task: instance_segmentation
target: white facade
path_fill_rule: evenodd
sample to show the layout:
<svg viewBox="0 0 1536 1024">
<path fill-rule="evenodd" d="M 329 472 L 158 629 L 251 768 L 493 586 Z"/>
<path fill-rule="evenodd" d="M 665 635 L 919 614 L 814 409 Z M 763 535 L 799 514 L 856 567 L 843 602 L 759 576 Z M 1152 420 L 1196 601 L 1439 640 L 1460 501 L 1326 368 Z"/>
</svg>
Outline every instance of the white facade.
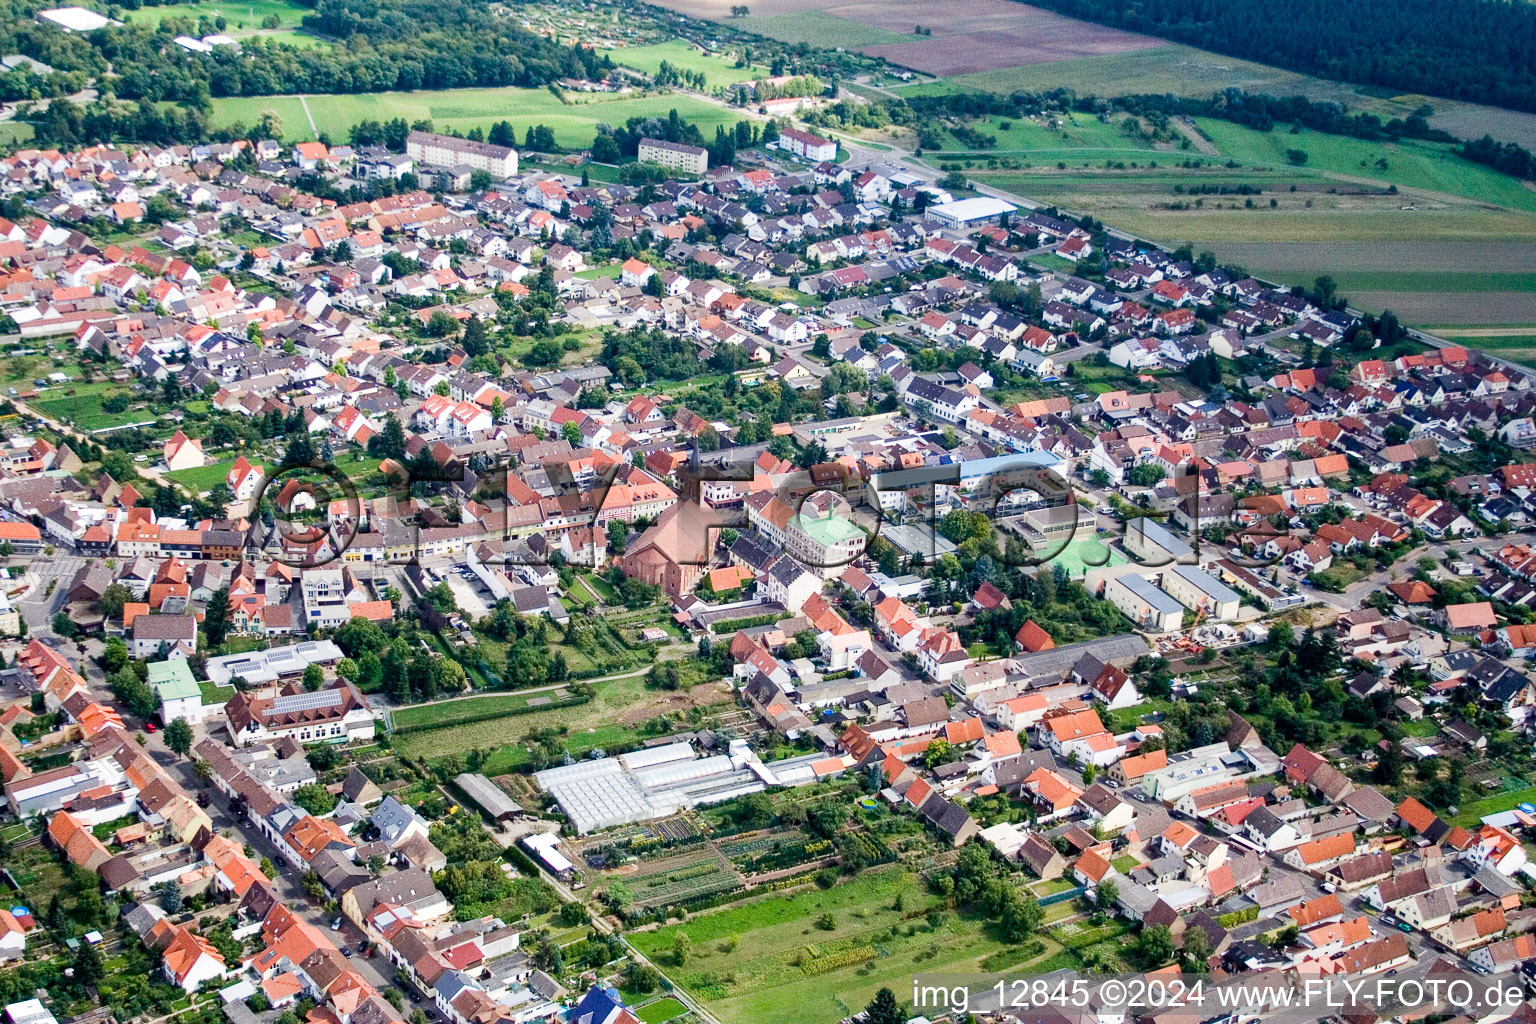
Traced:
<svg viewBox="0 0 1536 1024">
<path fill-rule="evenodd" d="M 518 171 L 518 155 L 514 149 L 433 133 L 414 131 L 407 139 L 407 155 L 417 162 L 428 166 L 449 167 L 467 166 L 473 170 L 482 170 L 490 173 L 493 178 L 506 179 L 516 175 Z"/>
</svg>

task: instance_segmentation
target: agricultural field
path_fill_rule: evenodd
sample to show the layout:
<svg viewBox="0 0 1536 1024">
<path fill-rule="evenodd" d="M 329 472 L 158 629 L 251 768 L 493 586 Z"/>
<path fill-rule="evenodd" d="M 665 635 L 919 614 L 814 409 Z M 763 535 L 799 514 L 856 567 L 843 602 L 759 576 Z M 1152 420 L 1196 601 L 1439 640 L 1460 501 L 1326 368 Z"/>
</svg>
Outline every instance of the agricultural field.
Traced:
<svg viewBox="0 0 1536 1024">
<path fill-rule="evenodd" d="M 924 914 L 939 901 L 927 893 L 917 876 L 900 867 L 867 871 L 828 890 L 808 888 L 767 895 L 726 908 L 690 916 L 689 922 L 632 934 L 631 941 L 727 1024 L 802 1024 L 839 1019 L 863 1007 L 880 987 L 907 990 L 915 973 L 976 973 L 990 956 L 1000 953 L 1010 963 L 987 962 L 986 970 L 1015 966 L 1003 943 L 993 937 L 984 921 L 950 911 L 929 921 Z M 674 967 L 671 950 L 680 931 L 692 942 L 685 964 Z M 1031 952 L 1037 958 L 1062 951 L 1055 939 L 1042 938 L 1044 949 Z M 831 929 L 823 929 L 814 922 L 823 914 L 831 914 Z M 798 998 L 786 1000 L 782 994 L 792 988 Z M 899 895 L 903 910 L 894 909 Z"/>
<path fill-rule="evenodd" d="M 1444 338 L 1488 353 L 1494 356 L 1536 367 L 1536 325 L 1487 327 L 1439 326 L 1429 328 L 1430 332 Z"/>
<path fill-rule="evenodd" d="M 767 0 L 750 5 L 753 13 L 743 24 L 750 31 L 761 31 L 754 23 L 768 21 L 784 35 L 767 30 L 764 34 L 787 41 L 849 47 L 931 75 L 948 75 L 1012 67 L 1022 60 L 1044 62 L 1161 46 L 1157 39 L 1093 24 L 1007 0 L 957 0 L 943 6 L 941 19 L 933 5 L 920 0 L 894 0 L 877 4 L 859 0 L 828 5 L 817 0 Z M 698 17 L 726 20 L 732 5 L 723 0 L 665 0 L 662 6 Z M 817 36 L 810 34 L 822 26 L 821 15 L 865 27 Z M 925 35 L 915 35 L 915 26 L 924 26 Z M 870 28 L 889 35 L 868 36 Z"/>
<path fill-rule="evenodd" d="M 750 16 L 737 22 L 743 29 L 769 38 L 795 45 L 825 46 L 833 42 L 842 46 L 859 48 L 910 42 L 915 37 L 910 31 L 898 32 L 813 9 L 791 13 Z"/>
<path fill-rule="evenodd" d="M 617 64 L 654 75 L 664 61 L 681 70 L 704 72 L 709 89 L 724 88 L 737 83 L 753 81 L 770 75 L 770 69 L 757 65 L 737 69 L 734 58 L 706 53 L 681 39 L 665 42 L 608 51 L 612 60 Z"/>
<path fill-rule="evenodd" d="M 1430 124 L 1463 138 L 1476 138 L 1486 133 L 1527 146 L 1536 145 L 1536 115 L 1450 100 L 1412 95 L 1385 97 L 1363 87 L 1323 79 L 1177 44 L 1160 45 L 1097 56 L 1086 56 L 1048 61 L 1022 60 L 1009 67 L 951 75 L 938 81 L 891 87 L 903 96 L 946 91 L 1044 91 L 1064 86 L 1085 95 L 1169 94 L 1202 97 L 1228 87 L 1280 96 L 1300 94 L 1314 100 L 1340 101 L 1353 109 L 1370 110 L 1385 119 L 1406 117 L 1426 102 L 1435 109 Z"/>
<path fill-rule="evenodd" d="M 1232 124 L 1201 119 L 1198 127 L 1220 155 L 1135 149 L 1139 139 L 1114 126 L 1085 121 L 1043 134 L 1038 121 L 1014 122 L 1006 132 L 995 119 L 976 125 L 999 139 L 996 151 L 932 154 L 937 162 L 970 162 L 972 179 L 1044 203 L 1091 214 L 1118 228 L 1166 245 L 1190 242 L 1256 274 L 1291 284 L 1309 284 L 1319 274 L 1333 275 L 1343 293 L 1364 310 L 1394 309 L 1405 322 L 1416 324 L 1536 324 L 1536 276 L 1528 272 L 1536 255 L 1536 195 L 1517 181 L 1456 157 L 1446 146 L 1422 143 L 1379 144 L 1307 131 L 1263 133 Z M 1119 143 L 1121 152 L 1094 151 L 1088 144 Z M 1286 150 L 1307 153 L 1305 164 L 1293 163 Z M 1055 146 L 1057 136 L 1079 147 Z"/>
<path fill-rule="evenodd" d="M 717 125 L 732 125 L 744 115 L 696 98 L 677 94 L 624 98 L 608 98 L 572 93 L 564 103 L 546 89 L 494 88 L 326 95 L 268 96 L 214 99 L 214 124 L 254 124 L 269 109 L 281 117 L 284 137 L 291 141 L 313 138 L 309 118 L 313 117 L 315 129 L 339 140 L 346 138 L 350 126 L 364 119 L 387 120 L 400 116 L 408 121 L 431 120 L 436 131 L 484 129 L 501 120 L 510 120 L 521 136 L 528 127 L 544 123 L 554 131 L 558 145 L 569 150 L 590 146 L 597 123 L 622 124 L 632 117 L 666 117 L 672 109 L 711 139 Z"/>
</svg>

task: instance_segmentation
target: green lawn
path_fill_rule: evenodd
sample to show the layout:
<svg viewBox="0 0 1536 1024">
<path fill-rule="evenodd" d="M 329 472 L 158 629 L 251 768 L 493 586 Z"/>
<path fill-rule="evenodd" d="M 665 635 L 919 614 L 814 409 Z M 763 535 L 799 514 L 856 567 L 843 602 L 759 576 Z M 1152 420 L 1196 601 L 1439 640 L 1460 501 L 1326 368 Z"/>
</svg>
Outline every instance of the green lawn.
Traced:
<svg viewBox="0 0 1536 1024">
<path fill-rule="evenodd" d="M 225 32 L 232 35 L 239 31 L 251 32 L 259 29 L 261 21 L 271 15 L 276 15 L 284 27 L 297 27 L 305 14 L 312 13 L 312 8 L 289 0 L 233 0 L 229 2 L 181 3 L 158 6 L 147 6 L 126 12 L 125 20 L 132 24 L 158 25 L 167 18 L 209 18 L 224 17 L 228 24 Z"/>
<path fill-rule="evenodd" d="M 591 749 L 632 737 L 633 729 L 616 723 L 617 716 L 643 699 L 645 692 L 642 676 L 598 684 L 596 698 L 587 704 L 464 724 L 405 734 L 396 739 L 396 748 L 414 757 L 436 758 L 463 753 L 475 747 L 493 749 L 483 771 L 489 775 L 507 772 L 527 763 L 529 750 L 517 740 L 532 732 L 553 727 L 567 729 L 567 748 L 577 757 Z M 503 699 L 499 695 L 455 704 L 403 709 L 393 717 L 402 724 L 436 721 L 438 715 L 448 722 L 467 714 L 456 709 Z M 508 707 L 518 696 L 507 694 Z M 572 669 L 579 668 L 567 653 Z"/>
<path fill-rule="evenodd" d="M 647 1024 L 661 1024 L 687 1012 L 687 1008 L 677 999 L 673 997 L 667 997 L 653 1001 L 641 1007 L 636 1011 L 636 1015 Z"/>
<path fill-rule="evenodd" d="M 1102 160 L 1110 155 L 1123 156 L 1127 159 L 1144 159 L 1155 151 L 1151 143 L 1139 136 L 1125 134 L 1119 120 L 1105 123 L 1088 114 L 1073 114 L 1052 124 L 1050 119 L 1038 117 L 1012 119 L 991 117 L 975 120 L 970 126 L 997 139 L 996 149 L 974 151 L 962 140 L 946 132 L 947 143 L 943 152 L 934 153 L 934 159 L 943 160 L 951 157 L 950 151 L 972 152 L 985 157 L 1016 155 L 1055 159 L 1058 154 L 1077 160 L 1089 155 Z M 1161 158 L 1167 160 L 1173 155 L 1164 153 Z"/>
<path fill-rule="evenodd" d="M 246 41 L 259 36 L 263 42 L 282 43 L 298 47 L 329 47 L 333 45 L 300 29 L 302 16 L 312 12 L 312 7 L 287 0 L 244 0 L 244 2 L 191 2 L 145 7 L 128 12 L 124 19 L 130 23 L 157 27 L 168 18 L 190 18 L 195 28 L 202 18 L 213 20 L 223 17 L 225 24 L 222 33 Z M 281 24 L 275 29 L 262 28 L 262 21 L 275 14 Z"/>
<path fill-rule="evenodd" d="M 664 60 L 680 70 L 703 71 L 708 89 L 720 88 L 769 76 L 770 70 L 756 64 L 743 69 L 735 67 L 734 53 L 731 57 L 707 54 L 684 40 L 674 40 L 666 42 L 607 51 L 615 63 L 654 75 Z"/>
<path fill-rule="evenodd" d="M 713 137 L 716 125 L 732 126 L 741 115 L 697 98 L 676 94 L 630 98 L 612 98 L 569 93 L 565 104 L 545 89 L 494 88 L 306 96 L 308 108 L 318 129 L 343 140 L 352 124 L 365 119 L 431 120 L 436 131 L 486 129 L 499 120 L 510 120 L 521 136 L 528 127 L 541 123 L 553 129 L 558 145 L 575 150 L 590 145 L 598 122 L 620 125 L 632 117 L 666 117 L 673 108 L 686 120 L 698 126 L 706 139 Z M 284 136 L 292 141 L 311 137 L 310 126 L 297 96 L 261 96 L 214 99 L 214 124 L 255 123 L 266 110 L 281 116 Z"/>
<path fill-rule="evenodd" d="M 478 697 L 471 699 L 418 705 L 402 708 L 392 714 L 396 728 L 411 727 L 432 724 L 446 727 L 469 718 L 497 713 L 511 712 L 526 707 L 530 696 L 551 697 L 550 693 L 536 694 L 508 693 Z"/>
<path fill-rule="evenodd" d="M 1451 820 L 1451 824 L 1469 826 L 1478 823 L 1483 816 L 1513 809 L 1521 803 L 1528 802 L 1536 803 L 1536 787 L 1501 793 L 1479 800 L 1461 806 L 1461 813 Z"/>
<path fill-rule="evenodd" d="M 200 467 L 173 471 L 166 475 L 184 485 L 197 494 L 207 492 L 220 483 L 224 483 L 235 460 L 228 460 L 216 462 Z"/>
<path fill-rule="evenodd" d="M 867 871 L 826 891 L 810 888 L 764 896 L 741 904 L 692 916 L 687 923 L 633 934 L 630 940 L 727 1024 L 821 1024 L 861 1009 L 881 986 L 908 992 L 916 973 L 977 973 L 983 959 L 1006 948 L 982 920 L 950 911 L 936 929 L 920 916 L 909 920 L 906 915 L 937 903 L 915 875 L 899 867 Z M 867 948 L 870 958 L 839 968 L 818 971 L 815 960 Z M 692 941 L 686 964 L 675 968 L 670 953 L 679 930 Z M 833 929 L 824 931 L 813 922 L 824 913 L 832 914 Z M 992 968 L 1014 967 L 1017 960 L 1004 953 L 1009 962 Z M 900 893 L 905 911 L 892 909 Z M 728 953 L 733 937 L 740 944 Z"/>
<path fill-rule="evenodd" d="M 204 704 L 214 704 L 226 702 L 234 697 L 237 691 L 233 686 L 220 686 L 208 680 L 199 681 L 199 686 Z"/>
<path fill-rule="evenodd" d="M 612 264 L 603 266 L 590 268 L 574 273 L 577 278 L 589 280 L 602 279 L 618 279 L 622 273 L 622 264 Z"/>
</svg>

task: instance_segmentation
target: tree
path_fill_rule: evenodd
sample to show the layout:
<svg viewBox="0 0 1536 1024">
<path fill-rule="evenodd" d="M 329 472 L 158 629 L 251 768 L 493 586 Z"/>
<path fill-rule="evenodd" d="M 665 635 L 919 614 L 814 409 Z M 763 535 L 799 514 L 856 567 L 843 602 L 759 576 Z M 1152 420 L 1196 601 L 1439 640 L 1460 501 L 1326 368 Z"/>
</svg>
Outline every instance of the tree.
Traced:
<svg viewBox="0 0 1536 1024">
<path fill-rule="evenodd" d="M 647 993 L 655 990 L 660 984 L 660 973 L 649 965 L 632 959 L 626 967 L 624 974 L 624 988 L 639 993 Z"/>
<path fill-rule="evenodd" d="M 184 717 L 177 717 L 165 726 L 164 736 L 167 747 L 182 757 L 188 756 L 193 742 L 193 730 Z"/>
<path fill-rule="evenodd" d="M 1113 912 L 1116 906 L 1119 895 L 1117 883 L 1113 879 L 1105 878 L 1100 881 L 1095 890 L 1095 905 L 1100 911 Z"/>
<path fill-rule="evenodd" d="M 120 583 L 113 583 L 104 590 L 96 603 L 107 619 L 115 619 L 119 617 L 125 604 L 132 599 L 132 592 L 124 585 Z"/>
<path fill-rule="evenodd" d="M 174 881 L 169 881 L 154 887 L 160 898 L 160 907 L 169 915 L 174 915 L 180 913 L 184 905 L 184 899 L 180 884 Z"/>
<path fill-rule="evenodd" d="M 302 678 L 302 682 L 306 691 L 316 691 L 324 684 L 324 672 L 318 664 L 309 664 L 305 669 Z"/>
<path fill-rule="evenodd" d="M 78 628 L 66 612 L 60 611 L 52 618 L 52 631 L 59 636 L 68 639 L 73 639 L 78 633 Z"/>
<path fill-rule="evenodd" d="M 82 985 L 91 986 L 99 982 L 105 975 L 105 965 L 98 947 L 93 943 L 82 941 L 73 959 L 74 981 Z"/>
<path fill-rule="evenodd" d="M 229 608 L 227 587 L 222 587 L 211 596 L 206 608 L 202 625 L 209 644 L 214 647 L 222 644 L 227 637 Z"/>
<path fill-rule="evenodd" d="M 889 988 L 881 987 L 865 1008 L 865 1024 L 905 1024 L 907 1017 L 903 1008 Z"/>
<path fill-rule="evenodd" d="M 575 421 L 568 421 L 562 425 L 562 435 L 567 442 L 574 446 L 579 446 L 581 441 L 581 432 L 579 427 Z"/>
<path fill-rule="evenodd" d="M 1130 469 L 1126 475 L 1127 482 L 1135 486 L 1144 487 L 1152 487 L 1165 478 L 1166 472 L 1163 467 L 1154 463 L 1140 463 Z"/>
<path fill-rule="evenodd" d="M 1208 934 L 1201 927 L 1190 927 L 1185 931 L 1183 950 L 1183 965 L 1185 969 L 1194 973 L 1206 973 L 1209 969 L 1208 961 L 1212 951 Z"/>
<path fill-rule="evenodd" d="M 691 948 L 691 940 L 686 933 L 679 931 L 675 935 L 671 951 L 673 961 L 676 966 L 681 967 L 685 965 Z"/>
<path fill-rule="evenodd" d="M 1135 944 L 1136 957 L 1145 968 L 1152 969 L 1165 965 L 1173 957 L 1174 947 L 1170 929 L 1166 926 L 1156 926 L 1143 929 Z"/>
<path fill-rule="evenodd" d="M 404 459 L 406 448 L 406 439 L 403 427 L 399 419 L 392 412 L 386 419 L 381 432 L 368 440 L 368 452 L 376 457 L 393 459 L 397 461 Z"/>
<path fill-rule="evenodd" d="M 129 663 L 130 657 L 126 643 L 119 637 L 110 637 L 106 642 L 103 654 L 98 659 L 104 671 L 110 675 L 120 670 Z"/>
<path fill-rule="evenodd" d="M 924 763 L 930 770 L 937 766 L 945 763 L 951 757 L 952 751 L 951 744 L 943 738 L 939 738 L 932 741 L 927 748 L 924 755 Z"/>
</svg>

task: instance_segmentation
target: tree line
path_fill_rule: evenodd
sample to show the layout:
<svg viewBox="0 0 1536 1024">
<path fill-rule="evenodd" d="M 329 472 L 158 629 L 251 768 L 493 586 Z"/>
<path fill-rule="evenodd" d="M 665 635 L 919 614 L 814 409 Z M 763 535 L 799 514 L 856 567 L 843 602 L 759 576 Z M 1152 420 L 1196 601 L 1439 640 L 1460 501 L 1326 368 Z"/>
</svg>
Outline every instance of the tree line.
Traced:
<svg viewBox="0 0 1536 1024">
<path fill-rule="evenodd" d="M 1044 0 L 1042 5 L 1058 13 L 1327 78 L 1536 112 L 1536 5 L 1475 0 L 1357 0 L 1345 5 L 1326 0 L 1193 0 L 1178 4 L 1138 4 L 1120 0 Z"/>
<path fill-rule="evenodd" d="M 59 72 L 97 76 L 104 91 L 123 99 L 176 100 L 204 108 L 211 97 L 263 95 L 302 92 L 364 93 L 395 90 L 548 85 L 564 77 L 601 78 L 613 67 L 607 55 L 537 36 L 485 7 L 458 0 L 318 0 L 303 20 L 303 29 L 344 42 L 333 48 L 303 47 L 257 38 L 243 40 L 241 48 L 219 47 L 209 54 L 193 54 L 171 42 L 182 23 L 173 18 L 158 26 L 131 23 L 90 33 L 63 33 L 35 24 L 32 0 L 5 0 L 0 9 L 6 16 L 0 31 L 0 48 L 39 59 Z M 31 76 L 6 82 L 12 92 L 38 85 Z"/>
</svg>

